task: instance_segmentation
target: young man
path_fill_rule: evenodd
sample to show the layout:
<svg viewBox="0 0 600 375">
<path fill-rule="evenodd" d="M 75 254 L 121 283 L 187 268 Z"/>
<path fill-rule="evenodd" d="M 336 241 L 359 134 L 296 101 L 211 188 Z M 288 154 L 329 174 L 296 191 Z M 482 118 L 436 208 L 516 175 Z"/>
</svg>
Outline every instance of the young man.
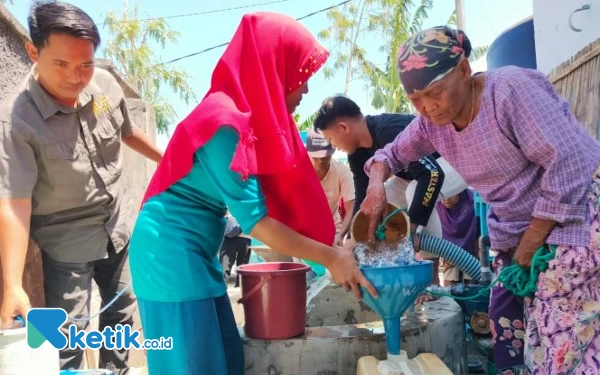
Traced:
<svg viewBox="0 0 600 375">
<path fill-rule="evenodd" d="M 28 19 L 32 42 L 25 45 L 34 66 L 21 85 L 0 105 L 0 247 L 2 265 L 4 298 L 1 310 L 2 325 L 6 326 L 18 315 L 25 317 L 31 305 L 22 285 L 25 258 L 30 234 L 42 250 L 46 306 L 66 309 L 69 318 L 84 319 L 89 317 L 92 281 L 97 282 L 104 305 L 131 282 L 128 260 L 128 245 L 135 210 L 126 194 L 122 179 L 121 142 L 158 163 L 163 155 L 141 131 L 133 127 L 120 86 L 108 72 L 94 68 L 94 55 L 100 43 L 98 29 L 90 17 L 79 8 L 63 2 L 47 2 L 34 4 Z M 99 317 L 99 330 L 119 324 L 132 324 L 136 303 L 134 295 L 128 290 Z M 100 349 L 100 366 L 119 374 L 127 372 L 128 353 L 124 350 Z M 66 349 L 60 352 L 61 369 L 83 368 L 83 351 Z M 77 321 L 77 326 L 83 330 L 89 323 Z"/>
<path fill-rule="evenodd" d="M 353 213 L 358 211 L 365 197 L 369 182 L 369 178 L 363 169 L 366 161 L 374 155 L 377 150 L 392 142 L 407 126 L 415 116 L 403 114 L 383 114 L 375 116 L 363 115 L 359 106 L 352 100 L 344 96 L 334 96 L 324 99 L 314 123 L 315 129 L 321 132 L 335 147 L 348 153 L 348 159 L 353 176 L 356 196 Z M 425 232 L 440 237 L 442 236 L 441 225 L 435 209 L 436 202 L 446 197 L 456 195 L 467 187 L 461 177 L 436 153 L 428 156 L 410 164 L 407 169 L 401 171 L 387 182 L 386 191 L 396 197 L 388 200 L 398 206 L 408 205 L 408 212 L 411 222 L 411 229 L 413 233 L 423 227 Z M 439 284 L 438 270 L 434 270 L 434 284 Z M 433 258 L 431 254 L 423 252 L 421 256 L 427 258 Z M 415 236 L 416 251 L 420 250 Z"/>
<path fill-rule="evenodd" d="M 307 151 L 327 197 L 336 227 L 335 245 L 342 246 L 344 238 L 349 231 L 352 218 L 351 212 L 354 206 L 355 192 L 350 169 L 345 165 L 331 158 L 335 150 L 329 141 L 321 134 L 315 131 L 310 131 L 307 137 L 306 145 Z M 340 200 L 343 200 L 345 208 L 346 214 L 342 221 L 339 210 Z"/>
</svg>

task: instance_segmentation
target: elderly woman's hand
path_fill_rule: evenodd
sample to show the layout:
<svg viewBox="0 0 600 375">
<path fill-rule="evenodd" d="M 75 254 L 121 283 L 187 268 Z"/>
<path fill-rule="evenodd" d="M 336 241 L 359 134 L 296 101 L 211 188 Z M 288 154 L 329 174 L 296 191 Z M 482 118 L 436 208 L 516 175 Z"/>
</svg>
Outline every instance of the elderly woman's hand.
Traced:
<svg viewBox="0 0 600 375">
<path fill-rule="evenodd" d="M 531 262 L 538 248 L 543 245 L 544 242 L 532 241 L 523 236 L 523 237 L 518 246 L 514 256 L 514 262 L 525 268 L 529 268 L 531 266 Z"/>
<path fill-rule="evenodd" d="M 557 222 L 535 218 L 534 219 L 528 228 L 524 233 L 520 241 L 514 256 L 514 262 L 525 268 L 529 268 L 533 258 L 538 249 L 545 244 L 547 238 L 550 234 L 555 226 Z"/>
<path fill-rule="evenodd" d="M 384 184 L 382 181 L 371 179 L 366 192 L 366 196 L 361 206 L 361 210 L 369 220 L 368 237 L 371 241 L 375 241 L 375 232 L 379 223 L 381 223 L 383 214 L 384 214 L 387 207 L 387 201 Z"/>
</svg>

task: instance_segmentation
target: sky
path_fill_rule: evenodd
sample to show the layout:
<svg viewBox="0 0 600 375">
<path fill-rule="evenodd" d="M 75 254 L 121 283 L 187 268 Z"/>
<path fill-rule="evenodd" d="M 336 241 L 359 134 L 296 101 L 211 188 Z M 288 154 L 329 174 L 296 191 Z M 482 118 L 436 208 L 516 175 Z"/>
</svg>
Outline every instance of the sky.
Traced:
<svg viewBox="0 0 600 375">
<path fill-rule="evenodd" d="M 168 19 L 169 25 L 181 34 L 176 45 L 169 45 L 163 50 L 157 47 L 154 52 L 160 61 L 169 61 L 230 40 L 244 13 L 259 11 L 271 11 L 284 13 L 297 18 L 341 2 L 343 0 L 287 0 L 283 2 L 209 14 Z M 532 0 L 464 0 L 465 14 L 465 31 L 474 46 L 489 45 L 505 30 L 521 20 L 532 15 Z M 232 8 L 270 2 L 274 0 L 229 0 L 192 2 L 188 0 L 139 0 L 140 17 L 162 17 Z M 172 66 L 186 71 L 190 77 L 189 83 L 198 98 L 202 98 L 209 87 L 212 71 L 225 48 L 220 48 L 172 63 Z M 325 79 L 322 70 L 309 80 L 309 91 L 297 111 L 302 119 L 314 112 L 325 97 L 344 91 L 345 72 L 340 72 L 330 79 Z M 128 0 L 106 0 L 102 1 L 73 0 L 69 2 L 83 9 L 97 22 L 104 43 L 109 39 L 108 30 L 103 25 L 107 11 L 122 12 Z M 433 0 L 433 9 L 422 27 L 429 27 L 446 23 L 455 6 L 455 0 Z M 362 81 L 353 81 L 348 94 L 361 108 L 364 114 L 375 114 L 379 112 L 370 105 L 370 96 Z M 367 52 L 367 59 L 376 63 L 384 63 L 386 58 L 376 49 L 385 42 L 375 35 L 370 35 L 361 41 L 364 45 L 373 46 Z M 180 120 L 194 108 L 197 103 L 186 103 L 169 90 L 162 90 L 174 107 Z M 14 0 L 14 4 L 6 6 L 27 30 L 27 16 L 31 0 Z M 300 21 L 315 35 L 330 25 L 325 12 Z M 164 150 L 169 139 L 166 135 L 157 135 L 157 145 Z M 474 64 L 474 70 L 482 71 L 486 70 L 485 57 Z M 102 44 L 96 56 L 103 57 L 102 48 L 107 44 Z M 127 5 L 130 9 L 137 3 L 133 0 L 129 0 Z M 322 42 L 326 48 L 333 49 L 327 42 Z M 335 57 L 335 50 L 332 50 L 331 62 Z"/>
</svg>

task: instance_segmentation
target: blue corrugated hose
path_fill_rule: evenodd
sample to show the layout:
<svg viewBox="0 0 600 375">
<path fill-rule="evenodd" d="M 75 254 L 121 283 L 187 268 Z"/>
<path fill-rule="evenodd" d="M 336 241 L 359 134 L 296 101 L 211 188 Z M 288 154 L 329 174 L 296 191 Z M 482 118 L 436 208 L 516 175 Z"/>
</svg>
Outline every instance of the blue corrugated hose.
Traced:
<svg viewBox="0 0 600 375">
<path fill-rule="evenodd" d="M 459 269 L 471 277 L 472 280 L 479 281 L 481 277 L 480 263 L 478 259 L 474 257 L 463 249 L 444 239 L 424 234 L 419 234 L 421 246 L 420 247 L 426 251 L 445 259 L 451 262 Z M 403 211 L 408 214 L 407 210 L 403 208 L 396 208 L 393 212 L 386 216 L 382 223 L 378 225 L 375 235 L 377 240 L 381 241 L 385 240 L 385 226 L 388 220 L 394 216 L 398 212 Z M 408 238 L 412 246 L 412 235 L 409 235 Z"/>
<path fill-rule="evenodd" d="M 420 239 L 420 248 L 432 254 L 449 261 L 466 274 L 474 281 L 479 281 L 481 277 L 480 261 L 465 250 L 446 240 L 426 234 L 418 234 Z"/>
</svg>

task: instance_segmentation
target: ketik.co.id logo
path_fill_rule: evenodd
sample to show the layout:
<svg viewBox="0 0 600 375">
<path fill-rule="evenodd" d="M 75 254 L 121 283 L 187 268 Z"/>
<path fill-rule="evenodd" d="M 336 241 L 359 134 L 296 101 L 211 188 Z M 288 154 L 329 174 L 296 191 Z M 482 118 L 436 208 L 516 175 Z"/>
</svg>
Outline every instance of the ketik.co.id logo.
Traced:
<svg viewBox="0 0 600 375">
<path fill-rule="evenodd" d="M 53 346 L 58 349 L 62 349 L 66 347 L 68 343 L 66 336 L 59 330 L 67 318 L 67 314 L 65 310 L 61 309 L 42 309 L 34 308 L 29 311 L 27 315 L 27 339 L 28 345 L 32 348 L 38 348 L 47 341 Z"/>
<path fill-rule="evenodd" d="M 102 347 L 109 349 L 130 349 L 134 348 L 138 349 L 142 346 L 138 341 L 139 332 L 131 329 L 129 325 L 122 326 L 118 325 L 114 331 L 111 327 L 106 327 L 102 332 L 96 331 L 81 331 L 73 324 L 69 326 L 69 339 L 59 330 L 67 320 L 67 314 L 64 309 L 52 308 L 36 308 L 30 310 L 27 315 L 27 339 L 28 345 L 32 348 L 38 348 L 47 341 L 56 349 L 65 349 L 68 345 L 69 349 L 84 348 L 98 349 Z"/>
</svg>

